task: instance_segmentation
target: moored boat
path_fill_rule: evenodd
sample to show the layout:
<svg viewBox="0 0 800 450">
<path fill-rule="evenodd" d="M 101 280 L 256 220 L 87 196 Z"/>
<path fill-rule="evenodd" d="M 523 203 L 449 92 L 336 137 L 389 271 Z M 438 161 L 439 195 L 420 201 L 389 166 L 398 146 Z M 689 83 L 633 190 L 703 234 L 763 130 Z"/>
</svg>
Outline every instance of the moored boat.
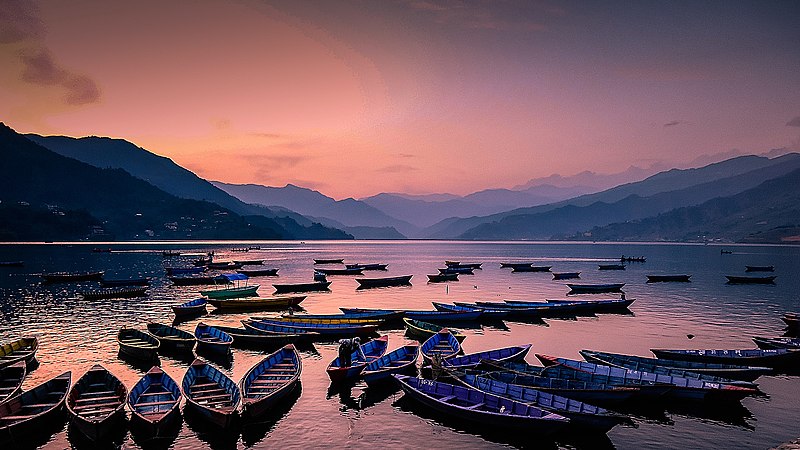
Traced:
<svg viewBox="0 0 800 450">
<path fill-rule="evenodd" d="M 97 364 L 91 368 L 72 386 L 66 401 L 66 405 L 70 420 L 84 435 L 93 440 L 98 440 L 105 436 L 118 424 L 116 419 L 124 419 L 124 408 L 128 391 L 124 384 L 115 376 L 101 365 Z"/>
<path fill-rule="evenodd" d="M 292 306 L 298 306 L 307 296 L 288 296 L 286 297 L 261 297 L 241 298 L 219 299 L 209 298 L 208 303 L 220 310 L 242 310 L 275 309 L 285 309 Z"/>
<path fill-rule="evenodd" d="M 495 349 L 485 351 L 447 358 L 442 361 L 442 367 L 446 369 L 454 369 L 461 370 L 477 366 L 483 360 L 487 360 L 497 362 L 504 362 L 506 361 L 515 362 L 523 360 L 533 345 L 530 344 L 519 346 L 514 346 Z"/>
<path fill-rule="evenodd" d="M 160 349 L 184 352 L 188 352 L 192 351 L 196 342 L 195 337 L 189 332 L 167 325 L 159 323 L 147 323 L 147 331 L 160 341 Z"/>
<path fill-rule="evenodd" d="M 37 337 L 24 337 L 11 342 L 5 343 L 0 346 L 0 368 L 1 368 L 23 361 L 27 364 L 34 360 L 39 343 Z"/>
<path fill-rule="evenodd" d="M 475 310 L 459 311 L 428 311 L 406 310 L 403 316 L 411 319 L 438 322 L 437 321 L 447 322 L 476 321 L 482 316 L 483 311 L 479 309 Z"/>
<path fill-rule="evenodd" d="M 198 413 L 210 422 L 224 429 L 229 427 L 238 415 L 238 410 L 241 400 L 240 390 L 235 382 L 211 365 L 200 359 L 195 359 L 186 372 L 181 384 L 183 394 L 187 401 L 187 406 L 194 408 Z"/>
<path fill-rule="evenodd" d="M 225 282 L 224 280 L 220 280 L 219 277 L 213 276 L 193 276 L 171 276 L 167 278 L 175 285 L 180 286 L 212 285 L 218 284 L 221 282 Z"/>
<path fill-rule="evenodd" d="M 506 318 L 512 312 L 507 310 L 486 308 L 482 307 L 473 307 L 463 306 L 452 304 L 454 305 L 436 302 L 432 302 L 432 304 L 436 310 L 441 311 L 455 312 L 464 311 L 481 311 L 482 313 L 480 317 L 481 319 L 498 320 Z"/>
<path fill-rule="evenodd" d="M 359 267 L 360 268 L 316 268 L 315 271 L 326 275 L 326 276 L 335 275 L 362 275 L 363 269 Z"/>
<path fill-rule="evenodd" d="M 623 255 L 622 255 L 619 261 L 623 263 L 628 262 L 646 262 L 646 257 L 627 257 Z"/>
<path fill-rule="evenodd" d="M 625 284 L 623 283 L 613 283 L 609 284 L 566 284 L 570 289 L 570 293 L 600 293 L 619 292 Z"/>
<path fill-rule="evenodd" d="M 38 385 L 27 391 L 0 404 L 0 442 L 14 441 L 16 439 L 22 439 L 30 433 L 41 433 L 43 424 L 60 413 L 63 409 L 65 401 L 71 385 L 71 372 L 67 371 Z"/>
<path fill-rule="evenodd" d="M 535 263 L 533 262 L 501 262 L 500 265 L 501 268 L 511 268 L 522 267 L 531 266 Z"/>
<path fill-rule="evenodd" d="M 597 266 L 599 270 L 625 270 L 625 265 L 623 264 L 601 264 Z"/>
<path fill-rule="evenodd" d="M 531 265 L 529 266 L 525 265 L 516 266 L 512 267 L 512 272 L 550 272 L 552 267 L 553 266 L 535 266 Z"/>
<path fill-rule="evenodd" d="M 438 270 L 440 274 L 457 274 L 470 275 L 474 275 L 474 269 L 471 267 L 449 266 L 445 268 L 439 268 Z"/>
<path fill-rule="evenodd" d="M 347 308 L 341 307 L 342 314 L 313 314 L 301 315 L 297 314 L 298 317 L 321 318 L 339 318 L 364 319 L 383 320 L 387 322 L 392 321 L 400 321 L 403 317 L 404 310 L 366 310 L 358 308 Z"/>
<path fill-rule="evenodd" d="M 753 340 L 760 349 L 800 349 L 800 338 L 780 337 L 776 338 L 754 337 Z"/>
<path fill-rule="evenodd" d="M 249 277 L 262 276 L 278 276 L 278 268 L 271 268 L 269 269 L 238 269 L 237 272 L 238 273 L 246 275 Z"/>
<path fill-rule="evenodd" d="M 299 382 L 302 369 L 302 361 L 294 346 L 289 344 L 264 358 L 245 373 L 239 384 L 242 397 L 242 406 L 243 414 L 250 416 L 258 416 L 269 410 L 269 408 L 292 392 Z"/>
<path fill-rule="evenodd" d="M 455 261 L 445 261 L 445 266 L 452 268 L 470 268 L 474 270 L 482 270 L 482 263 L 466 263 Z"/>
<path fill-rule="evenodd" d="M 405 325 L 407 334 L 423 342 L 435 335 L 445 327 L 435 324 L 408 318 L 402 318 Z M 460 344 L 466 337 L 465 335 L 454 329 L 448 328 Z"/>
<path fill-rule="evenodd" d="M 311 283 L 280 284 L 273 284 L 276 294 L 289 293 L 297 293 L 321 291 L 329 291 L 330 281 L 326 281 L 318 282 L 316 281 Z"/>
<path fill-rule="evenodd" d="M 174 305 L 171 307 L 173 311 L 177 317 L 183 316 L 187 316 L 205 314 L 206 310 L 207 300 L 204 298 L 198 298 L 178 305 Z"/>
<path fill-rule="evenodd" d="M 149 278 L 144 277 L 142 278 L 120 279 L 102 279 L 99 284 L 104 287 L 110 287 L 133 286 L 149 286 L 150 282 Z"/>
<path fill-rule="evenodd" d="M 570 304 L 582 306 L 586 308 L 593 313 L 614 312 L 625 312 L 636 299 L 628 299 L 622 298 L 620 299 L 608 299 L 586 300 L 558 299 L 546 299 L 546 302 L 550 304 Z"/>
<path fill-rule="evenodd" d="M 442 328 L 435 334 L 429 338 L 422 344 L 421 351 L 424 361 L 429 364 L 433 361 L 441 361 L 457 354 L 462 350 L 460 344 L 453 334 L 446 328 Z"/>
<path fill-rule="evenodd" d="M 327 337 L 340 336 L 368 335 L 373 333 L 378 329 L 378 324 L 371 323 L 365 324 L 355 323 L 314 323 L 291 321 L 285 321 L 261 318 L 259 322 L 270 325 L 275 325 L 285 327 L 293 332 L 300 330 L 310 332 L 314 332 Z"/>
<path fill-rule="evenodd" d="M 758 266 L 746 265 L 745 268 L 745 272 L 774 272 L 774 267 L 773 265 L 763 266 Z"/>
<path fill-rule="evenodd" d="M 361 352 L 366 357 L 366 361 L 361 360 L 359 352 L 355 350 L 351 355 L 351 364 L 348 366 L 342 366 L 340 358 L 337 356 L 328 366 L 326 371 L 331 381 L 335 383 L 356 377 L 362 372 L 367 365 L 379 358 L 386 352 L 388 345 L 388 336 L 384 335 L 372 340 L 361 345 Z"/>
<path fill-rule="evenodd" d="M 419 344 L 409 344 L 394 350 L 367 364 L 361 374 L 363 378 L 368 385 L 391 379 L 391 375 L 409 372 L 416 368 L 416 362 L 418 358 L 420 350 Z"/>
<path fill-rule="evenodd" d="M 269 333 L 257 331 L 247 328 L 239 328 L 213 324 L 212 326 L 230 335 L 233 339 L 232 347 L 262 348 L 276 348 L 293 343 L 299 339 L 301 335 L 295 334 Z"/>
<path fill-rule="evenodd" d="M 354 268 L 359 268 L 365 271 L 380 271 L 387 270 L 388 264 L 376 263 L 371 263 L 369 264 L 346 264 L 345 267 L 349 269 Z"/>
<path fill-rule="evenodd" d="M 160 347 L 160 341 L 155 337 L 140 330 L 129 328 L 123 328 L 118 332 L 117 339 L 121 352 L 129 356 L 145 360 L 155 360 L 157 357 L 157 353 Z"/>
<path fill-rule="evenodd" d="M 238 264 L 232 261 L 222 261 L 220 262 L 210 262 L 206 265 L 209 269 L 218 270 L 234 270 L 239 269 L 243 266 L 240 264 Z"/>
<path fill-rule="evenodd" d="M 127 401 L 128 406 L 132 412 L 132 420 L 141 423 L 151 436 L 158 436 L 178 420 L 180 416 L 179 406 L 181 397 L 181 390 L 175 381 L 159 367 L 154 366 L 131 388 Z"/>
<path fill-rule="evenodd" d="M 204 266 L 195 266 L 193 267 L 166 267 L 165 269 L 167 276 L 180 275 L 193 275 L 203 273 L 208 269 Z"/>
<path fill-rule="evenodd" d="M 733 276 L 725 275 L 728 280 L 727 284 L 774 284 L 775 276 Z"/>
<path fill-rule="evenodd" d="M 358 289 L 376 288 L 385 287 L 406 286 L 411 285 L 410 281 L 413 275 L 407 275 L 403 276 L 378 278 L 357 278 L 356 280 L 359 285 Z"/>
<path fill-rule="evenodd" d="M 794 313 L 786 313 L 780 318 L 787 326 L 790 331 L 794 332 L 800 328 L 800 314 Z"/>
<path fill-rule="evenodd" d="M 795 368 L 800 367 L 800 350 L 792 349 L 772 349 L 768 350 L 758 349 L 730 350 L 698 350 L 676 349 L 651 349 L 658 359 L 665 359 L 739 365 L 776 368 Z"/>
<path fill-rule="evenodd" d="M 297 336 L 297 339 L 310 340 L 320 337 L 320 333 L 313 331 L 276 324 L 247 319 L 243 319 L 241 322 L 243 326 L 247 329 L 255 332 L 272 336 L 286 336 L 288 335 Z"/>
<path fill-rule="evenodd" d="M 45 282 L 52 283 L 83 281 L 97 281 L 101 280 L 104 274 L 104 271 L 92 271 L 90 272 L 61 272 L 42 274 L 41 275 Z"/>
<path fill-rule="evenodd" d="M 147 296 L 147 286 L 141 287 L 117 287 L 88 291 L 83 291 L 79 293 L 83 298 L 85 300 L 114 299 L 119 298 L 131 298 Z"/>
<path fill-rule="evenodd" d="M 27 364 L 23 361 L 19 361 L 15 363 L 4 367 L 0 371 L 0 404 L 15 396 L 21 392 L 21 387 L 27 373 Z"/>
<path fill-rule="evenodd" d="M 342 264 L 344 263 L 343 259 L 314 259 L 314 265 L 333 264 Z"/>
<path fill-rule="evenodd" d="M 647 275 L 647 283 L 662 282 L 690 282 L 691 275 L 685 274 L 676 274 L 674 275 Z"/>
<path fill-rule="evenodd" d="M 553 275 L 553 280 L 575 279 L 581 278 L 580 277 L 580 273 L 582 272 L 554 272 Z"/>
<path fill-rule="evenodd" d="M 546 411 L 527 403 L 523 403 L 470 388 L 428 380 L 399 375 L 393 375 L 400 385 L 405 394 L 424 405 L 443 414 L 487 426 L 523 430 L 527 433 L 535 433 L 541 435 L 551 434 L 567 426 L 569 419 L 557 414 Z"/>
<path fill-rule="evenodd" d="M 280 317 L 250 317 L 254 320 L 263 320 L 271 322 L 291 323 L 314 324 L 337 324 L 360 325 L 380 325 L 384 323 L 384 319 L 371 317 L 356 317 L 343 314 L 335 315 L 337 317 L 320 317 L 303 314 L 285 314 Z"/>
<path fill-rule="evenodd" d="M 241 266 L 248 266 L 263 265 L 264 261 L 265 260 L 233 260 L 233 263 L 238 265 Z"/>
<path fill-rule="evenodd" d="M 241 286 L 237 283 L 248 280 L 246 275 L 236 273 L 234 274 L 225 274 L 221 276 L 225 278 L 230 282 L 236 281 L 237 285 L 233 287 L 227 287 L 216 289 L 206 290 L 200 291 L 200 294 L 211 299 L 226 299 L 253 296 L 257 296 L 257 291 L 260 286 L 258 284 Z"/>
<path fill-rule="evenodd" d="M 221 353 L 226 353 L 230 351 L 231 344 L 233 343 L 233 337 L 219 329 L 201 322 L 196 326 L 194 334 L 197 341 L 197 346 L 198 350 L 206 350 Z"/>
<path fill-rule="evenodd" d="M 478 375 L 478 377 L 510 384 L 519 385 L 533 388 L 539 391 L 562 397 L 595 404 L 608 405 L 614 405 L 626 402 L 636 397 L 641 389 L 637 387 L 612 385 L 605 383 L 566 378 L 561 378 L 544 376 L 540 373 L 528 373 L 500 367 L 498 371 L 488 372 Z"/>
<path fill-rule="evenodd" d="M 433 283 L 445 282 L 452 281 L 458 281 L 458 273 L 442 273 L 438 274 L 427 274 L 428 282 Z"/>
</svg>

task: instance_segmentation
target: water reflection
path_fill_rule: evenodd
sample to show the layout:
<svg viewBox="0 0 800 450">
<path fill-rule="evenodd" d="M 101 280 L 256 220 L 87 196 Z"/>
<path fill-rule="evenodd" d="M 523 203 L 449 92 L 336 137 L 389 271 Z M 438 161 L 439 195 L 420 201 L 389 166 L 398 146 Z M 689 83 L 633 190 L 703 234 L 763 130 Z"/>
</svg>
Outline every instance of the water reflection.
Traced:
<svg viewBox="0 0 800 450">
<path fill-rule="evenodd" d="M 183 416 L 188 427 L 199 439 L 208 444 L 214 449 L 220 450 L 237 448 L 237 443 L 241 429 L 241 420 L 234 421 L 227 429 L 222 429 L 210 423 L 201 415 L 191 407 L 186 406 L 183 410 Z"/>
<path fill-rule="evenodd" d="M 302 384 L 299 382 L 294 390 L 266 413 L 256 418 L 249 418 L 243 423 L 241 433 L 242 437 L 242 441 L 246 447 L 251 447 L 261 442 L 290 411 L 302 394 Z"/>
<path fill-rule="evenodd" d="M 121 351 L 117 352 L 117 357 L 129 367 L 144 374 L 154 366 L 161 366 L 161 361 L 159 357 L 149 360 L 145 360 L 138 358 L 133 357 Z"/>
<path fill-rule="evenodd" d="M 180 433 L 183 428 L 183 417 L 179 410 L 177 416 L 168 428 L 161 428 L 158 436 L 154 436 L 149 428 L 137 420 L 131 420 L 130 425 L 131 437 L 143 450 L 165 450 L 173 446 Z"/>
<path fill-rule="evenodd" d="M 120 449 L 128 433 L 128 428 L 127 413 L 117 415 L 112 419 L 115 423 L 111 426 L 108 434 L 97 440 L 92 440 L 85 435 L 74 425 L 71 422 L 68 427 L 67 434 L 68 439 L 73 449 L 81 450 L 82 449 L 92 450 L 97 449 Z"/>
</svg>

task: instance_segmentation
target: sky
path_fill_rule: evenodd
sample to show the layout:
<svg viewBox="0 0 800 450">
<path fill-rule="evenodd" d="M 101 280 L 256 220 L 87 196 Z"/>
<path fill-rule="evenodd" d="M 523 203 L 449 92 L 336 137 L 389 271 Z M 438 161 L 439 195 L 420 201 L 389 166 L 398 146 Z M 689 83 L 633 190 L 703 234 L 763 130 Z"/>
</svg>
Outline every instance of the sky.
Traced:
<svg viewBox="0 0 800 450">
<path fill-rule="evenodd" d="M 761 153 L 776 149 L 800 152 L 800 1 L 552 1 L 379 0 L 330 1 L 80 0 L 62 1 L 0 0 L 0 120 L 20 132 L 80 136 L 95 135 L 123 138 L 174 161 L 209 180 L 279 186 L 290 183 L 319 190 L 336 198 L 367 196 L 381 192 L 465 194 L 487 188 L 510 187 L 556 173 L 569 175 L 588 170 L 606 174 L 656 164 L 672 167 L 716 153 Z"/>
</svg>

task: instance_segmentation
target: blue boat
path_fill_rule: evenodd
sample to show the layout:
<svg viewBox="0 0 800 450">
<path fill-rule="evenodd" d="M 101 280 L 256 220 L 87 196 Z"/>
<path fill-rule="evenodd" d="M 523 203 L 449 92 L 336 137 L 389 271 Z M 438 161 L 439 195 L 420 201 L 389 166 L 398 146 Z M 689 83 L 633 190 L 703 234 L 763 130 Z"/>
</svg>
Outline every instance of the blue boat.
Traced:
<svg viewBox="0 0 800 450">
<path fill-rule="evenodd" d="M 455 304 L 462 306 L 480 308 L 488 308 L 508 311 L 508 318 L 521 318 L 530 317 L 534 318 L 549 317 L 558 317 L 573 316 L 579 313 L 587 313 L 586 308 L 576 304 L 552 305 L 548 303 L 540 302 L 533 302 L 528 305 L 516 305 L 503 302 L 490 302 L 481 301 L 474 303 L 455 302 Z"/>
<path fill-rule="evenodd" d="M 571 426 L 587 431 L 605 433 L 615 426 L 624 423 L 630 423 L 630 419 L 626 417 L 591 404 L 521 385 L 510 384 L 495 380 L 470 374 L 466 374 L 457 378 L 466 384 L 481 391 L 508 398 L 523 403 L 528 403 L 568 418 Z"/>
<path fill-rule="evenodd" d="M 779 337 L 777 338 L 753 337 L 752 339 L 760 349 L 800 349 L 800 338 Z"/>
<path fill-rule="evenodd" d="M 240 389 L 243 397 L 242 404 L 243 414 L 253 417 L 263 414 L 272 406 L 292 392 L 299 383 L 302 367 L 301 358 L 292 344 L 288 344 L 279 350 L 267 356 L 249 370 L 240 381 Z"/>
<path fill-rule="evenodd" d="M 198 350 L 206 350 L 221 353 L 225 353 L 229 352 L 233 341 L 233 337 L 219 329 L 200 322 L 196 327 L 194 333 L 197 340 L 197 346 Z"/>
<path fill-rule="evenodd" d="M 574 304 L 583 305 L 594 313 L 611 312 L 622 312 L 627 311 L 629 307 L 636 299 L 613 299 L 591 300 L 576 300 L 554 299 L 547 299 L 546 301 L 551 304 Z"/>
<path fill-rule="evenodd" d="M 240 392 L 236 383 L 216 368 L 200 359 L 196 359 L 187 370 L 182 382 L 182 390 L 187 402 L 187 407 L 192 407 L 202 416 L 212 423 L 224 429 L 229 427 L 238 414 L 238 410 L 241 400 Z"/>
<path fill-rule="evenodd" d="M 445 359 L 442 363 L 442 367 L 448 369 L 460 369 L 473 368 L 479 364 L 482 360 L 488 360 L 498 362 L 503 362 L 507 361 L 514 362 L 524 360 L 532 345 L 527 344 L 520 346 L 514 346 L 496 349 L 474 353 L 461 356 L 456 356 Z"/>
<path fill-rule="evenodd" d="M 416 320 L 420 320 L 428 322 L 444 321 L 448 322 L 467 321 L 476 321 L 482 316 L 483 312 L 482 310 L 461 311 L 419 311 L 405 310 L 404 317 Z"/>
<path fill-rule="evenodd" d="M 705 381 L 735 384 L 752 387 L 757 387 L 752 381 L 762 375 L 772 374 L 773 370 L 769 368 L 740 366 L 682 361 L 676 361 L 585 350 L 581 350 L 580 353 L 586 361 L 631 370 L 641 371 L 699 379 Z"/>
<path fill-rule="evenodd" d="M 777 368 L 800 368 L 800 349 L 774 349 L 768 350 L 756 349 L 734 350 L 694 350 L 650 349 L 660 359 L 666 359 L 701 362 L 706 362 Z"/>
<path fill-rule="evenodd" d="M 198 298 L 193 300 L 177 305 L 172 306 L 172 309 L 176 316 L 185 316 L 205 314 L 207 312 L 206 308 L 207 302 L 205 298 Z"/>
<path fill-rule="evenodd" d="M 759 393 L 758 389 L 739 385 L 705 381 L 696 379 L 638 371 L 634 371 L 610 366 L 536 354 L 536 357 L 546 366 L 556 366 L 569 368 L 577 371 L 605 377 L 613 384 L 638 385 L 643 382 L 653 383 L 657 385 L 670 386 L 665 395 L 672 398 L 704 400 L 721 400 L 738 401 L 747 396 Z"/>
<path fill-rule="evenodd" d="M 446 328 L 442 328 L 441 330 L 426 340 L 421 347 L 421 352 L 426 363 L 430 363 L 434 359 L 443 360 L 459 353 L 461 349 L 460 344 L 454 335 Z"/>
<path fill-rule="evenodd" d="M 309 340 L 314 339 L 320 336 L 320 333 L 310 331 L 303 329 L 296 328 L 275 324 L 267 323 L 255 320 L 245 319 L 240 321 L 246 329 L 267 335 L 286 336 L 297 336 L 297 339 L 302 339 Z"/>
<path fill-rule="evenodd" d="M 476 307 L 475 308 L 466 306 L 462 306 L 453 304 L 453 305 L 437 302 L 432 302 L 435 309 L 439 311 L 451 312 L 474 311 L 482 311 L 480 318 L 485 319 L 492 319 L 497 320 L 505 318 L 510 314 L 510 311 L 506 310 Z"/>
<path fill-rule="evenodd" d="M 159 436 L 163 430 L 170 428 L 180 416 L 179 407 L 181 396 L 180 388 L 172 378 L 155 365 L 138 381 L 130 391 L 127 401 L 129 407 L 132 412 L 132 420 L 137 421 L 145 428 L 151 436 Z"/>
<path fill-rule="evenodd" d="M 374 333 L 378 329 L 378 324 L 326 323 L 316 323 L 302 322 L 298 321 L 294 322 L 282 320 L 272 320 L 261 318 L 259 322 L 271 325 L 279 325 L 295 331 L 291 331 L 296 334 L 296 330 L 300 330 L 318 333 L 325 336 L 339 336 L 344 335 L 348 336 L 355 335 L 366 335 Z"/>
<path fill-rule="evenodd" d="M 361 345 L 361 350 L 367 359 L 366 361 L 359 361 L 360 357 L 359 352 L 353 352 L 351 356 L 352 365 L 345 367 L 341 366 L 341 362 L 338 356 L 330 363 L 326 370 L 332 382 L 339 382 L 357 377 L 365 368 L 370 363 L 383 356 L 387 349 L 388 345 L 388 336 L 385 335 Z"/>
<path fill-rule="evenodd" d="M 523 430 L 527 433 L 535 433 L 541 435 L 550 434 L 565 428 L 570 420 L 562 416 L 549 412 L 535 406 L 466 387 L 400 375 L 393 375 L 400 385 L 405 394 L 427 407 L 453 418 L 465 420 L 487 426 Z"/>
<path fill-rule="evenodd" d="M 395 350 L 368 364 L 364 369 L 361 374 L 367 384 L 372 384 L 391 379 L 391 374 L 396 374 L 405 373 L 416 368 L 416 363 L 421 347 L 417 344 L 409 344 Z"/>
<path fill-rule="evenodd" d="M 339 308 L 344 312 L 341 314 L 315 314 L 303 315 L 303 317 L 326 319 L 336 319 L 340 318 L 359 319 L 371 319 L 389 321 L 398 321 L 402 319 L 404 313 L 402 310 L 398 311 L 390 310 L 379 310 L 375 311 L 361 310 L 357 308 Z"/>
</svg>

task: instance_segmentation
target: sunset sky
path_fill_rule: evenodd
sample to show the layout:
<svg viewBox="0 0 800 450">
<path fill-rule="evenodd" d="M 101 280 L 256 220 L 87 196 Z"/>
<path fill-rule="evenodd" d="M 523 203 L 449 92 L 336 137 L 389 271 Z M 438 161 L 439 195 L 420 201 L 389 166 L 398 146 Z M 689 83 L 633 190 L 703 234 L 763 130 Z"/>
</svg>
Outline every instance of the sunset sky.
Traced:
<svg viewBox="0 0 800 450">
<path fill-rule="evenodd" d="M 656 1 L 594 2 L 414 0 L 352 1 L 88 1 L 0 1 L 0 120 L 18 131 L 75 136 L 96 135 L 124 138 L 213 180 L 281 186 L 290 183 L 317 189 L 336 198 L 390 192 L 463 194 L 490 187 L 509 187 L 552 173 L 570 175 L 587 169 L 604 173 L 619 172 L 631 165 L 684 164 L 700 155 L 727 152 L 763 153 L 775 149 L 800 150 L 800 1 Z"/>
</svg>

